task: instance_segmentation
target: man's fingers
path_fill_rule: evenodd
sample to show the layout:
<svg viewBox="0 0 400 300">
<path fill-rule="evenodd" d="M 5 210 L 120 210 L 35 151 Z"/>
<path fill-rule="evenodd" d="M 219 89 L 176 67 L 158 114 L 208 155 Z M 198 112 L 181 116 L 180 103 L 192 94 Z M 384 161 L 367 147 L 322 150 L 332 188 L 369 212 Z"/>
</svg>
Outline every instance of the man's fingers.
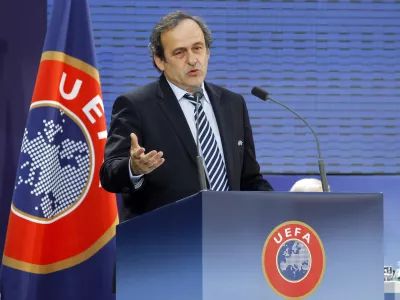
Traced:
<svg viewBox="0 0 400 300">
<path fill-rule="evenodd" d="M 162 158 L 163 154 L 163 152 L 159 151 L 161 152 L 156 153 L 156 155 L 152 156 L 152 158 L 147 161 L 146 164 L 148 167 L 152 167 Z"/>
<path fill-rule="evenodd" d="M 137 134 L 132 133 L 130 134 L 131 140 L 131 149 L 135 149 L 140 147 L 138 143 L 138 139 L 136 135 Z"/>
<path fill-rule="evenodd" d="M 154 150 L 144 155 L 145 149 L 141 147 L 137 148 L 139 149 L 131 149 L 132 168 L 136 174 L 147 174 L 151 172 L 158 167 L 163 164 L 165 160 L 166 159 L 162 158 L 164 152 L 160 151 L 158 152 Z"/>
<path fill-rule="evenodd" d="M 145 150 L 145 149 L 141 147 L 142 148 L 136 149 L 138 150 L 133 150 L 133 155 L 136 157 L 134 158 L 140 159 L 143 154 L 144 154 Z"/>
<path fill-rule="evenodd" d="M 147 165 L 151 159 L 157 155 L 157 151 L 154 150 L 141 157 L 140 162 L 142 164 Z"/>
<path fill-rule="evenodd" d="M 163 158 L 158 159 L 153 161 L 152 159 L 153 164 L 147 164 L 146 167 L 148 173 L 149 173 L 153 171 L 164 163 L 165 159 Z"/>
<path fill-rule="evenodd" d="M 153 166 L 153 170 L 157 168 L 163 164 L 165 160 L 166 159 L 162 158 L 160 159 L 159 159 L 157 163 Z"/>
</svg>

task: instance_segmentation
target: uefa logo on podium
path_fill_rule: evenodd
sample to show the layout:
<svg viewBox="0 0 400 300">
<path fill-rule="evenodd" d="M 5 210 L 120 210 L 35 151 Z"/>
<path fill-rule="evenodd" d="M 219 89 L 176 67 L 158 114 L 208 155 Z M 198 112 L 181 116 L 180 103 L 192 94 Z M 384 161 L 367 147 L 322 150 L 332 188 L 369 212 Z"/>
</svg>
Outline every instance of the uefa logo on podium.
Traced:
<svg viewBox="0 0 400 300">
<path fill-rule="evenodd" d="M 262 265 L 265 277 L 272 289 L 280 296 L 287 299 L 303 299 L 309 296 L 317 288 L 321 281 L 324 273 L 325 265 L 325 254 L 323 245 L 317 233 L 311 227 L 304 223 L 296 221 L 290 221 L 281 224 L 272 230 L 265 242 L 262 257 Z"/>
</svg>

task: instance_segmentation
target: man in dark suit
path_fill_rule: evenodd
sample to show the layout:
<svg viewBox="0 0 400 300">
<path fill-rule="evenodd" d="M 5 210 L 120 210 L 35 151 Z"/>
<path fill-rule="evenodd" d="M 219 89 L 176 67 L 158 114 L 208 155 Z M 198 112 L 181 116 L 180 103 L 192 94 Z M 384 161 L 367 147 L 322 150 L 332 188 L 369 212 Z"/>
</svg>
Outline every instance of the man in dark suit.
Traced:
<svg viewBox="0 0 400 300">
<path fill-rule="evenodd" d="M 167 15 L 156 25 L 152 32 L 150 46 L 156 68 L 162 72 L 159 80 L 120 96 L 114 103 L 110 128 L 105 150 L 105 159 L 100 172 L 102 187 L 108 191 L 123 194 L 123 205 L 119 219 L 126 220 L 201 191 L 196 162 L 196 118 L 199 118 L 200 143 L 208 187 L 215 191 L 246 190 L 272 191 L 270 184 L 262 177 L 256 157 L 252 132 L 245 100 L 240 95 L 205 81 L 210 54 L 211 34 L 204 22 L 197 18 L 181 12 L 175 12 Z M 204 95 L 197 115 L 192 101 L 194 92 L 197 87 L 202 87 Z"/>
</svg>

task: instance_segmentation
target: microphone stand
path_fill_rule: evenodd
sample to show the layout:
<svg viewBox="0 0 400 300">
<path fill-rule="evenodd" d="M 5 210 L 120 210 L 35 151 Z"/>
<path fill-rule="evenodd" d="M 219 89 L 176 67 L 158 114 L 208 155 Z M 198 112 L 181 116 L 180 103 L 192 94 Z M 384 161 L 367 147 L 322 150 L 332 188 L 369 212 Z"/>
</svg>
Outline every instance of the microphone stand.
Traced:
<svg viewBox="0 0 400 300">
<path fill-rule="evenodd" d="M 321 179 L 322 187 L 324 192 L 329 192 L 329 187 L 326 174 L 325 168 L 325 164 L 321 153 L 319 140 L 316 134 L 312 128 L 305 119 L 300 116 L 300 115 L 290 108 L 284 104 L 271 98 L 268 93 L 260 88 L 254 86 L 251 92 L 254 96 L 255 96 L 264 101 L 269 100 L 270 100 L 275 103 L 282 106 L 294 114 L 301 120 L 302 120 L 311 131 L 313 134 L 315 138 L 317 143 L 318 157 L 318 165 Z"/>
</svg>

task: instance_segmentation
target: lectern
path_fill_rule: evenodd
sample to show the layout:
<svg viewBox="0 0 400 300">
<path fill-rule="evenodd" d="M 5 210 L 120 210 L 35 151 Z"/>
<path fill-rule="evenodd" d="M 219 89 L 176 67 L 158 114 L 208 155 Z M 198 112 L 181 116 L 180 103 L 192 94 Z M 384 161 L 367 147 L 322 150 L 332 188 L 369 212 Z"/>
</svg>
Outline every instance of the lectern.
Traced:
<svg viewBox="0 0 400 300">
<path fill-rule="evenodd" d="M 306 193 L 252 192 L 220 192 L 204 191 L 118 225 L 117 230 L 117 300 L 135 299 L 146 300 L 242 300 L 307 299 L 323 300 L 352 299 L 384 299 L 383 278 L 383 194 Z"/>
</svg>

